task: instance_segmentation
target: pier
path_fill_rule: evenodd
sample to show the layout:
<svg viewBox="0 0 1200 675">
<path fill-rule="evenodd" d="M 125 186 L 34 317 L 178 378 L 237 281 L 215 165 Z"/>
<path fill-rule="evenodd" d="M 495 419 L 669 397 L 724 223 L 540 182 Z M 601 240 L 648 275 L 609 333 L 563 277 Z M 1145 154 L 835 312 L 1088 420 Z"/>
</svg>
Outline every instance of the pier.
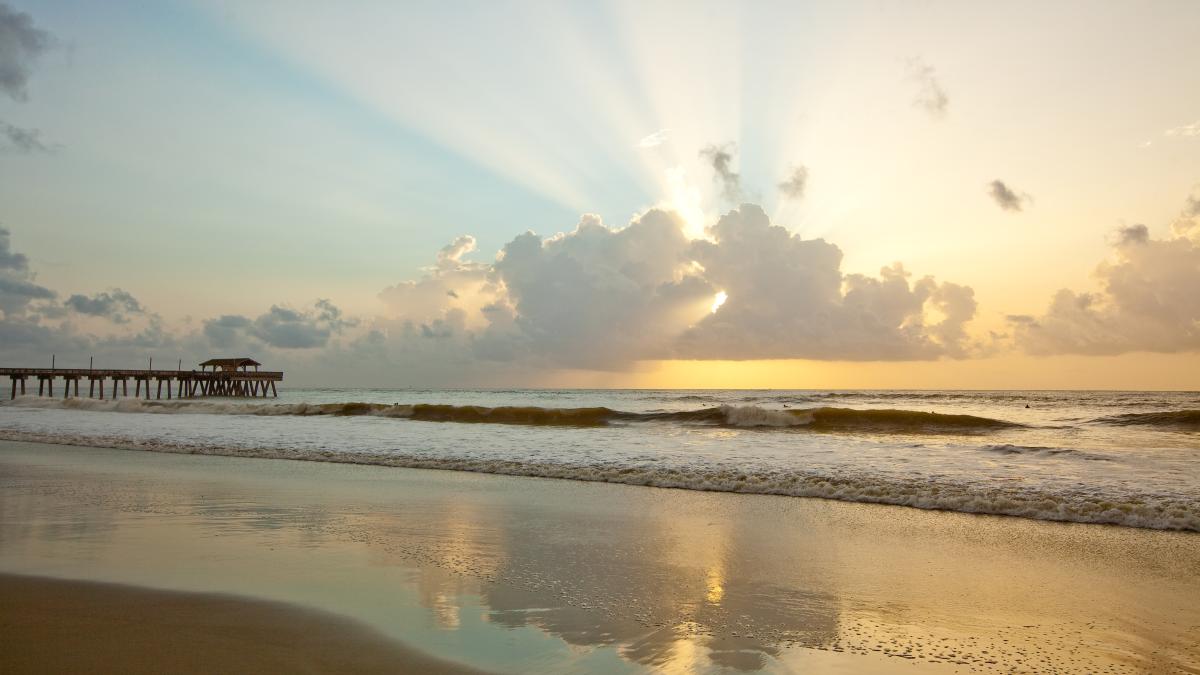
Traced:
<svg viewBox="0 0 1200 675">
<path fill-rule="evenodd" d="M 278 397 L 276 383 L 283 380 L 282 371 L 259 371 L 261 364 L 247 357 L 236 358 L 211 359 L 199 364 L 201 370 L 106 369 L 18 368 L 0 368 L 0 377 L 9 377 L 11 381 L 11 398 L 32 393 L 32 386 L 27 387 L 27 380 L 37 379 L 37 396 L 55 396 L 55 381 L 62 379 L 62 398 L 80 397 L 80 381 L 86 379 L 89 398 L 106 399 L 106 383 L 110 382 L 108 399 L 129 398 L 130 381 L 134 382 L 134 398 L 152 399 L 163 399 L 165 384 L 165 398 L 230 397 Z"/>
</svg>

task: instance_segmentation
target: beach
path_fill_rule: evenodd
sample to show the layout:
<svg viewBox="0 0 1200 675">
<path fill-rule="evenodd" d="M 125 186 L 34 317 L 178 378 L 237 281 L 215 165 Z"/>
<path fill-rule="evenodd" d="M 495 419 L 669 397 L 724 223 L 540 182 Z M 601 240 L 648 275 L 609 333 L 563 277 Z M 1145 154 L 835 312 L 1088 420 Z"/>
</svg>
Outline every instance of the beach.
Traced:
<svg viewBox="0 0 1200 675">
<path fill-rule="evenodd" d="M 0 574 L 0 628 L 6 639 L 0 650 L 0 670 L 6 673 L 85 672 L 159 673 L 270 672 L 345 673 L 436 673 L 445 675 L 476 672 L 434 660 L 402 647 L 351 621 L 302 608 L 220 595 L 170 592 L 127 586 Z"/>
<path fill-rule="evenodd" d="M 374 654 L 396 653 L 495 672 L 748 672 L 1200 672 L 1200 537 L 1195 533 L 1058 522 L 769 495 L 722 493 L 406 468 L 255 458 L 186 455 L 5 441 L 0 444 L 0 573 L 133 586 L 158 592 L 214 594 L 317 612 L 364 641 L 387 640 Z M 288 633 L 280 606 L 235 612 L 249 623 Z M 70 587 L 33 586 L 20 601 L 45 608 Z M 22 657 L 12 640 L 4 641 L 5 664 Z M 178 630 L 202 630 L 203 617 L 196 617 Z"/>
</svg>

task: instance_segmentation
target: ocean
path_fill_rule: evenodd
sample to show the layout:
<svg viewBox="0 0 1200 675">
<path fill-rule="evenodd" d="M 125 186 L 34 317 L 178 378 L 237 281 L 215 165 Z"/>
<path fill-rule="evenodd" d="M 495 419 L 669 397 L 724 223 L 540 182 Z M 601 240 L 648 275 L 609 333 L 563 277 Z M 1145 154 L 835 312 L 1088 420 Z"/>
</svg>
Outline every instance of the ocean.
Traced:
<svg viewBox="0 0 1200 675">
<path fill-rule="evenodd" d="M 1194 392 L 641 390 L 456 390 L 290 389 L 275 399 L 206 399 L 163 401 L 24 398 L 0 403 L 0 438 L 125 449 L 440 469 L 701 490 L 882 503 L 931 509 L 1144 528 L 1200 531 L 1200 394 Z"/>
</svg>

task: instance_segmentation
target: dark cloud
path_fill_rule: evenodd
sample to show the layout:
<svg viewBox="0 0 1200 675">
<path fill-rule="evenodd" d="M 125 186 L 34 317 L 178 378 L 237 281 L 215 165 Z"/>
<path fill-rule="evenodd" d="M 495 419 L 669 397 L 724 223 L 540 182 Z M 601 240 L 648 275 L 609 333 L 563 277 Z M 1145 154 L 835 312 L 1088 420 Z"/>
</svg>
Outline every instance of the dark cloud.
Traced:
<svg viewBox="0 0 1200 675">
<path fill-rule="evenodd" d="M 145 314 L 145 309 L 137 299 L 129 293 L 120 289 L 113 289 L 90 296 L 78 294 L 71 295 L 64 303 L 66 307 L 80 314 L 102 317 L 117 323 L 127 323 L 129 314 Z"/>
<path fill-rule="evenodd" d="M 1191 218 L 1200 217 L 1200 197 L 1194 196 L 1189 196 L 1186 201 L 1181 215 L 1185 218 Z"/>
<path fill-rule="evenodd" d="M 1149 231 L 1146 225 L 1142 224 L 1136 224 L 1131 226 L 1123 226 L 1119 228 L 1116 233 L 1117 244 L 1122 245 L 1143 244 L 1149 242 Z"/>
<path fill-rule="evenodd" d="M 10 272 L 25 273 L 28 269 L 28 259 L 24 254 L 18 253 L 11 250 L 11 232 L 7 229 L 0 226 L 0 272 L 8 271 Z"/>
<path fill-rule="evenodd" d="M 808 171 L 805 166 L 801 165 L 792 169 L 790 174 L 787 179 L 777 186 L 785 198 L 792 199 L 800 199 L 804 196 L 808 180 Z"/>
<path fill-rule="evenodd" d="M 35 26 L 32 17 L 25 13 L 17 11 L 5 3 L 0 2 L 0 91 L 21 102 L 27 98 L 27 85 L 35 60 L 52 45 L 53 39 L 50 33 Z"/>
<path fill-rule="evenodd" d="M 340 333 L 346 328 L 357 325 L 356 321 L 345 319 L 341 310 L 327 300 L 321 299 L 316 302 L 311 310 L 300 311 L 276 305 L 254 319 L 239 315 L 225 315 L 203 322 L 203 333 L 212 347 L 220 349 L 255 349 L 265 346 L 287 349 L 312 349 L 326 346 L 333 335 Z"/>
<path fill-rule="evenodd" d="M 300 312 L 278 306 L 272 306 L 269 311 L 256 319 L 252 327 L 252 334 L 270 346 L 286 348 L 312 348 L 324 346 L 333 332 L 330 327 L 318 319 Z"/>
<path fill-rule="evenodd" d="M 997 179 L 990 182 L 987 187 L 988 193 L 1000 208 L 1010 211 L 1022 211 L 1024 206 L 1030 199 L 1028 195 L 1024 194 L 1019 194 L 1001 180 Z"/>
<path fill-rule="evenodd" d="M 949 99 L 943 87 L 937 77 L 935 69 L 919 58 L 912 58 L 908 63 L 909 79 L 917 85 L 917 90 L 914 96 L 913 105 L 918 108 L 923 110 L 932 117 L 939 119 L 943 118 L 948 111 Z"/>
<path fill-rule="evenodd" d="M 699 154 L 702 159 L 709 163 L 715 173 L 715 179 L 721 184 L 722 194 L 725 199 L 732 203 L 738 203 L 742 198 L 743 194 L 741 184 L 740 175 L 732 170 L 732 160 L 737 147 L 732 142 L 722 145 L 710 145 L 702 149 Z"/>
<path fill-rule="evenodd" d="M 29 269 L 28 259 L 25 255 L 12 250 L 10 232 L 4 228 L 0 228 L 0 312 L 4 313 L 5 321 L 24 314 L 33 302 L 40 300 L 52 300 L 56 295 L 53 291 L 35 283 L 33 276 Z"/>
<path fill-rule="evenodd" d="M 26 280 L 16 279 L 0 276 L 0 308 L 6 315 L 24 310 L 33 300 L 51 300 L 57 295 L 51 290 Z"/>
<path fill-rule="evenodd" d="M 205 321 L 203 325 L 203 333 L 214 348 L 227 349 L 240 345 L 243 341 L 247 330 L 251 327 L 253 322 L 249 318 L 239 315 L 223 315 L 217 318 Z"/>
<path fill-rule="evenodd" d="M 51 152 L 53 148 L 42 142 L 40 130 L 34 129 L 25 129 L 0 121 L 0 139 L 4 139 L 4 143 L 0 143 L 0 151 L 11 151 L 24 154 L 36 152 Z"/>
</svg>

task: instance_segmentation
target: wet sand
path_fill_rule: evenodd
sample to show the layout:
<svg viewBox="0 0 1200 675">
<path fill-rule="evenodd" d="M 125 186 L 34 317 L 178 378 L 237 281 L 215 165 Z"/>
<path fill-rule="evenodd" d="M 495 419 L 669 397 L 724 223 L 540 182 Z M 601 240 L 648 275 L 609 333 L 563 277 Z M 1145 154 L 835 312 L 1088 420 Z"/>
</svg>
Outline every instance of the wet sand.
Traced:
<svg viewBox="0 0 1200 675">
<path fill-rule="evenodd" d="M 445 663 L 404 648 L 368 628 L 342 618 L 302 608 L 223 595 L 168 592 L 128 586 L 0 574 L 0 672 L 11 674 L 56 672 L 169 673 L 410 673 L 451 674 L 477 672 Z"/>
<path fill-rule="evenodd" d="M 439 471 L 143 452 L 0 442 L 0 572 L 133 584 L 177 591 L 231 594 L 313 608 L 362 622 L 386 637 L 430 656 L 497 672 L 991 672 L 1200 672 L 1200 534 L 1049 522 L 810 499 L 700 492 Z"/>
</svg>

